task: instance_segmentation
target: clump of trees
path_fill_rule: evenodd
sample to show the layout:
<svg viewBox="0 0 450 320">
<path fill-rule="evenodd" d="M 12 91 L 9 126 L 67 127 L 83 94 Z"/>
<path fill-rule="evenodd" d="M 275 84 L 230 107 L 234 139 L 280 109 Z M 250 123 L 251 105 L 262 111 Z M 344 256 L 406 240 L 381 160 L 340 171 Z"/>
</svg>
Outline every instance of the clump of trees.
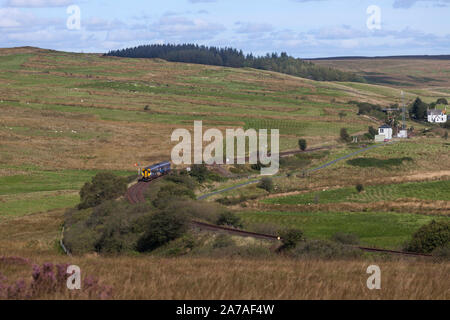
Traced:
<svg viewBox="0 0 450 320">
<path fill-rule="evenodd" d="M 272 179 L 268 177 L 263 177 L 258 185 L 258 187 L 262 189 L 267 191 L 268 192 L 272 192 L 274 188 L 273 180 Z"/>
<path fill-rule="evenodd" d="M 307 141 L 304 139 L 300 139 L 299 138 L 298 143 L 300 150 L 305 151 L 307 147 Z"/>
<path fill-rule="evenodd" d="M 358 115 L 368 115 L 376 118 L 381 120 L 385 120 L 386 116 L 384 112 L 382 110 L 384 109 L 379 105 L 373 104 L 366 102 L 352 102 L 354 105 L 355 103 L 358 108 Z M 390 106 L 393 107 L 395 106 Z"/>
<path fill-rule="evenodd" d="M 368 127 L 368 131 L 365 135 L 365 137 L 369 140 L 373 140 L 378 133 L 378 132 L 374 127 L 370 126 Z"/>
<path fill-rule="evenodd" d="M 355 185 L 355 187 L 358 193 L 362 193 L 360 192 L 364 191 L 364 187 L 363 184 L 359 183 Z"/>
<path fill-rule="evenodd" d="M 340 131 L 340 138 L 343 142 L 347 142 L 347 143 L 351 141 L 352 140 L 346 128 L 341 128 Z"/>
<path fill-rule="evenodd" d="M 145 227 L 145 233 L 139 239 L 136 247 L 138 251 L 142 252 L 151 251 L 165 244 L 182 236 L 185 232 L 187 228 L 187 216 L 172 211 L 166 210 L 166 211 L 155 213 L 148 222 Z"/>
<path fill-rule="evenodd" d="M 291 229 L 286 229 L 281 231 L 279 234 L 280 237 L 282 242 L 282 246 L 278 249 L 282 251 L 289 250 L 295 248 L 298 244 L 303 238 L 303 233 L 301 230 L 297 229 L 289 228 Z"/>
<path fill-rule="evenodd" d="M 194 44 L 183 44 L 179 45 L 171 44 L 156 44 L 152 45 L 144 45 L 136 47 L 119 50 L 114 50 L 107 53 L 106 56 L 113 56 L 133 58 L 158 58 L 174 62 L 180 62 L 201 64 L 239 68 L 247 67 L 278 72 L 320 81 L 342 81 L 365 82 L 365 78 L 350 72 L 346 72 L 331 68 L 316 65 L 311 62 L 306 61 L 290 56 L 284 52 L 280 54 L 276 53 L 267 54 L 264 56 L 255 56 L 252 54 L 245 55 L 242 50 L 238 50 L 233 48 L 224 48 L 201 46 Z"/>
<path fill-rule="evenodd" d="M 217 225 L 230 226 L 237 228 L 242 228 L 243 226 L 240 218 L 234 214 L 235 213 L 228 211 L 224 211 L 226 212 L 221 213 L 218 218 L 216 222 Z"/>
<path fill-rule="evenodd" d="M 94 207 L 100 205 L 103 201 L 114 199 L 125 194 L 127 187 L 126 179 L 122 177 L 117 176 L 112 173 L 102 172 L 97 174 L 93 177 L 91 182 L 86 182 L 80 191 L 80 195 L 81 201 L 77 208 L 84 209 Z"/>
<path fill-rule="evenodd" d="M 154 250 L 170 242 L 188 235 L 187 230 L 188 221 L 193 219 L 237 227 L 243 226 L 239 218 L 218 203 L 206 203 L 195 201 L 195 188 L 199 185 L 196 179 L 188 174 L 178 174 L 174 172 L 163 180 L 159 180 L 151 184 L 145 194 L 151 200 L 144 203 L 132 204 L 123 199 L 114 199 L 119 195 L 123 195 L 126 191 L 125 179 L 109 174 L 101 173 L 84 185 L 81 192 L 83 201 L 81 205 L 67 211 L 65 215 L 65 222 L 64 242 L 69 251 L 78 254 L 93 252 L 112 254 L 136 251 L 145 252 Z"/>
<path fill-rule="evenodd" d="M 413 235 L 411 240 L 407 242 L 404 249 L 411 252 L 426 253 L 430 253 L 434 250 L 442 247 L 449 246 L 450 242 L 450 222 L 446 221 L 433 221 L 432 222 L 419 228 Z"/>
<path fill-rule="evenodd" d="M 194 178 L 197 182 L 202 183 L 208 180 L 216 181 L 220 181 L 224 179 L 224 178 L 217 174 L 208 170 L 205 164 L 196 164 L 194 165 L 193 165 L 189 174 L 190 176 Z"/>
</svg>

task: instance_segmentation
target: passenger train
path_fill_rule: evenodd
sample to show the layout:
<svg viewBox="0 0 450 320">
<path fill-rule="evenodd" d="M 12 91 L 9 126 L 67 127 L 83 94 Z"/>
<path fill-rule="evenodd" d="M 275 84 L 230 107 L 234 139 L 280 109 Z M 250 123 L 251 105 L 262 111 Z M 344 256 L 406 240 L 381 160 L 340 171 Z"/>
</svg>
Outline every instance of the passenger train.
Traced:
<svg viewBox="0 0 450 320">
<path fill-rule="evenodd" d="M 169 162 L 161 162 L 147 167 L 142 170 L 142 176 L 140 180 L 141 181 L 148 182 L 163 175 L 170 173 L 171 169 L 171 163 Z"/>
</svg>

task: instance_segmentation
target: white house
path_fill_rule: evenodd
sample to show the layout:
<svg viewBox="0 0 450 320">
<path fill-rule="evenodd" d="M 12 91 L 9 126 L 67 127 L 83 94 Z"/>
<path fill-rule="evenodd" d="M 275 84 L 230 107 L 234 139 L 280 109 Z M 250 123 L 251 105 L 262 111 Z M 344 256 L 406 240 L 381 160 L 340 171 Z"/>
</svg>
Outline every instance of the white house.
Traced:
<svg viewBox="0 0 450 320">
<path fill-rule="evenodd" d="M 390 140 L 392 139 L 393 131 L 393 129 L 389 126 L 386 123 L 378 128 L 378 132 L 379 134 L 375 136 L 375 141 L 379 141 Z"/>
<path fill-rule="evenodd" d="M 434 110 L 428 110 L 427 113 L 427 118 L 428 122 L 433 123 L 445 123 L 447 122 L 447 118 L 446 109 L 442 110 L 436 109 L 432 109 Z"/>
</svg>

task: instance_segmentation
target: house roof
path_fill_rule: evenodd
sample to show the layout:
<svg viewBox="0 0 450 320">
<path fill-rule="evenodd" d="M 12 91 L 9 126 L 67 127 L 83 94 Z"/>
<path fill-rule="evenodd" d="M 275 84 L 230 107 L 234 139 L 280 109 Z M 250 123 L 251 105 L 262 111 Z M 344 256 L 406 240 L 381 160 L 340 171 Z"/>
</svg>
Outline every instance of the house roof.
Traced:
<svg viewBox="0 0 450 320">
<path fill-rule="evenodd" d="M 385 124 L 384 124 L 378 128 L 383 128 L 392 129 L 389 125 Z"/>
<path fill-rule="evenodd" d="M 433 110 L 429 110 L 427 111 L 428 115 L 440 115 L 444 112 L 442 110 L 436 109 L 431 109 Z"/>
</svg>

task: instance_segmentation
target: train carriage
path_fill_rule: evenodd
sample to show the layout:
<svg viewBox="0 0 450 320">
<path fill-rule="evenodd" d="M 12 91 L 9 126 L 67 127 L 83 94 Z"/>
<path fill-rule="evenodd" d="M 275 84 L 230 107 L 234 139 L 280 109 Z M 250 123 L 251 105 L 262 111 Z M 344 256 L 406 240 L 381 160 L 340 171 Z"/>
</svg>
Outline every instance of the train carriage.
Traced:
<svg viewBox="0 0 450 320">
<path fill-rule="evenodd" d="M 163 162 L 147 167 L 142 170 L 142 176 L 140 180 L 143 181 L 147 182 L 152 180 L 163 175 L 164 175 L 168 174 L 171 170 L 171 163 L 169 162 Z"/>
</svg>

